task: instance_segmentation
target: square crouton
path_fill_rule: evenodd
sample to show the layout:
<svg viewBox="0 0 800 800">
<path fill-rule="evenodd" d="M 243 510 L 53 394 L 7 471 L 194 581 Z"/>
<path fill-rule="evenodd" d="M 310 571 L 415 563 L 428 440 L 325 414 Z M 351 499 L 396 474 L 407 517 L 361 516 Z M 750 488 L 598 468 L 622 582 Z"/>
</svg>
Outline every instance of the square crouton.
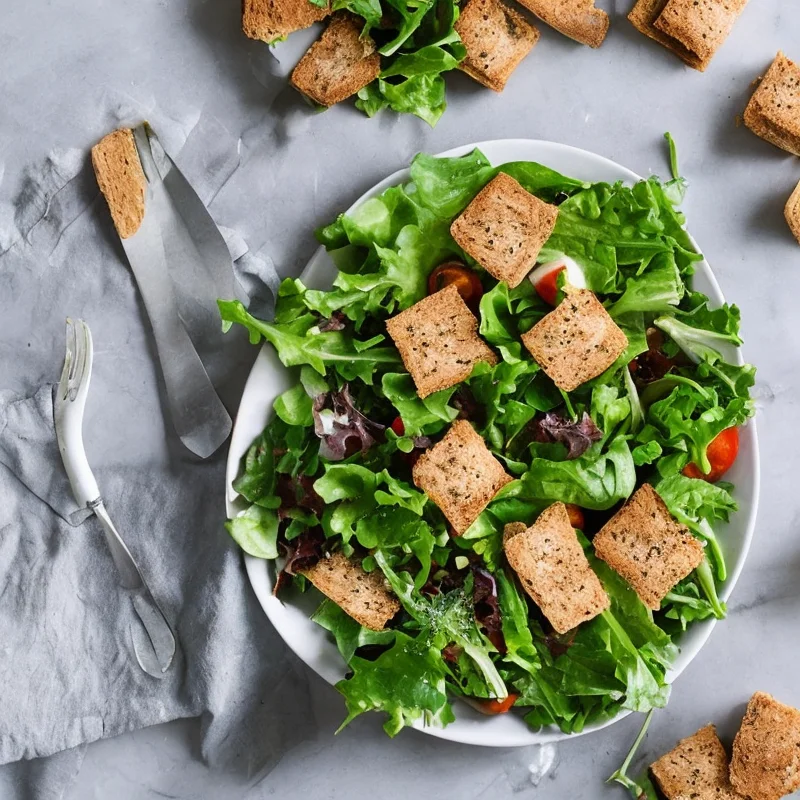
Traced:
<svg viewBox="0 0 800 800">
<path fill-rule="evenodd" d="M 92 163 L 98 185 L 107 202 L 115 228 L 122 239 L 128 238 L 136 233 L 142 222 L 145 212 L 145 200 L 147 181 L 140 161 L 132 129 L 119 129 L 107 135 L 90 150 Z"/>
<path fill-rule="evenodd" d="M 568 294 L 560 304 L 521 336 L 522 342 L 545 372 L 560 389 L 569 392 L 608 369 L 628 347 L 628 339 L 590 290 L 578 290 Z"/>
<path fill-rule="evenodd" d="M 444 437 L 416 461 L 412 473 L 414 483 L 439 507 L 458 535 L 464 534 L 502 487 L 512 480 L 500 463 L 487 448 L 483 439 L 466 420 L 458 420 L 450 428 Z"/>
<path fill-rule="evenodd" d="M 540 35 L 538 30 L 519 13 L 500 0 L 469 0 L 454 27 L 466 49 L 466 57 L 458 67 L 479 83 L 497 92 L 502 91 L 509 77 L 538 41 Z"/>
<path fill-rule="evenodd" d="M 701 800 L 743 800 L 730 784 L 728 758 L 724 748 L 717 735 L 715 725 L 709 724 L 691 736 L 681 740 L 675 748 L 651 765 L 650 770 L 664 796 L 669 800 L 682 800 L 690 798 Z"/>
<path fill-rule="evenodd" d="M 292 72 L 291 83 L 302 93 L 318 104 L 329 107 L 355 94 L 378 77 L 380 72 L 380 55 L 376 52 L 375 43 L 369 36 L 361 37 L 362 26 L 349 14 L 336 14 L 321 36 L 308 50 Z"/>
<path fill-rule="evenodd" d="M 770 695 L 762 692 L 756 692 L 749 702 L 740 728 L 734 740 L 730 772 L 733 788 L 751 800 L 777 800 L 796 791 L 800 786 L 800 711 L 777 701 Z"/>
<path fill-rule="evenodd" d="M 331 13 L 329 5 L 321 7 L 307 0 L 243 0 L 242 9 L 242 27 L 245 34 L 250 38 L 270 43 L 283 38 L 295 31 L 306 28 L 323 19 Z"/>
<path fill-rule="evenodd" d="M 769 142 L 795 155 L 800 156 L 800 66 L 779 52 L 751 99 L 744 113 L 744 122 L 755 134 Z"/>
<path fill-rule="evenodd" d="M 785 216 L 790 229 L 800 244 L 800 182 L 787 202 L 785 209 Z"/>
<path fill-rule="evenodd" d="M 558 633 L 564 633 L 595 617 L 610 606 L 610 601 L 597 576 L 592 570 L 572 525 L 565 504 L 558 502 L 545 509 L 532 526 L 521 532 L 514 528 L 508 531 L 509 536 L 504 535 L 504 549 L 508 562 L 517 574 L 525 590 L 541 610 Z"/>
<path fill-rule="evenodd" d="M 520 0 L 520 3 L 552 28 L 580 43 L 597 48 L 603 43 L 609 28 L 609 18 L 607 13 L 595 7 L 595 0 Z"/>
<path fill-rule="evenodd" d="M 716 52 L 726 39 L 748 0 L 638 0 L 628 18 L 638 30 L 674 52 L 691 67 L 704 72 Z"/>
<path fill-rule="evenodd" d="M 336 552 L 327 557 L 323 557 L 316 565 L 300 571 L 317 589 L 337 604 L 351 617 L 363 626 L 372 630 L 383 630 L 387 622 L 392 619 L 400 609 L 400 602 L 387 588 L 383 574 L 379 568 L 370 573 L 365 572 L 360 565 L 350 560 L 340 552 Z"/>
<path fill-rule="evenodd" d="M 678 582 L 690 574 L 704 559 L 703 545 L 682 525 L 673 518 L 660 496 L 649 484 L 644 484 L 630 499 L 604 526 L 593 540 L 595 553 L 627 581 L 645 605 L 653 610 L 659 610 L 662 599 Z"/>
<path fill-rule="evenodd" d="M 422 399 L 437 391 L 453 386 L 469 377 L 475 364 L 482 360 L 492 365 L 496 364 L 496 356 L 477 334 L 478 322 L 461 297 L 455 285 L 451 285 L 425 298 L 387 321 L 387 330 L 397 347 L 406 368 L 414 380 L 419 395 Z"/>
<path fill-rule="evenodd" d="M 525 190 L 516 180 L 504 173 L 500 173 L 483 188 L 451 226 L 450 233 L 459 246 L 499 281 L 505 281 L 510 288 L 517 287 L 534 266 L 541 249 L 552 233 L 558 216 L 558 208 L 541 200 Z"/>
</svg>

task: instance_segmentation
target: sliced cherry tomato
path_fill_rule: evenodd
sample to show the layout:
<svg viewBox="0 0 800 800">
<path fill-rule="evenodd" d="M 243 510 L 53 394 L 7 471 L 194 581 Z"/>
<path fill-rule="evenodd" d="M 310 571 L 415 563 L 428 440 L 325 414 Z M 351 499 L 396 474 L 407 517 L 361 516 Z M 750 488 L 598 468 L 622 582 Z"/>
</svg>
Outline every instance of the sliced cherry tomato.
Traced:
<svg viewBox="0 0 800 800">
<path fill-rule="evenodd" d="M 582 531 L 585 524 L 585 520 L 583 512 L 581 508 L 575 504 L 567 503 L 566 507 L 572 527 Z"/>
<path fill-rule="evenodd" d="M 555 306 L 557 303 L 558 288 L 557 283 L 559 274 L 567 268 L 564 266 L 559 266 L 547 272 L 535 282 L 534 287 L 541 298 L 551 306 Z"/>
<path fill-rule="evenodd" d="M 390 426 L 391 430 L 399 437 L 403 437 L 405 433 L 405 429 L 403 421 L 401 417 L 397 416 L 393 421 Z"/>
<path fill-rule="evenodd" d="M 481 712 L 488 715 L 496 715 L 509 712 L 520 695 L 513 693 L 509 693 L 507 697 L 503 700 L 493 699 L 483 699 L 477 700 L 477 704 Z"/>
<path fill-rule="evenodd" d="M 431 273 L 428 280 L 428 293 L 433 294 L 451 285 L 455 285 L 465 303 L 476 310 L 483 294 L 483 288 L 477 274 L 458 261 L 450 261 L 437 266 Z"/>
<path fill-rule="evenodd" d="M 711 471 L 705 475 L 695 463 L 688 463 L 683 470 L 684 475 L 691 478 L 702 479 L 712 483 L 718 481 L 731 467 L 737 458 L 739 447 L 739 434 L 737 428 L 733 427 L 722 431 L 708 446 L 706 454 L 711 465 Z"/>
</svg>

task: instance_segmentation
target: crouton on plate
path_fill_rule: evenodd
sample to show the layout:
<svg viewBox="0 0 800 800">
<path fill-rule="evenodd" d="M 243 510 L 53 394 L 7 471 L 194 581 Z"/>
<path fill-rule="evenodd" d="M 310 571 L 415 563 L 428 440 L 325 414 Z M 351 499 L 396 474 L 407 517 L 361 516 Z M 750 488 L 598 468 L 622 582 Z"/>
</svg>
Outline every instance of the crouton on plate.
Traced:
<svg viewBox="0 0 800 800">
<path fill-rule="evenodd" d="M 538 41 L 540 35 L 538 30 L 519 13 L 500 0 L 469 0 L 454 27 L 466 49 L 466 58 L 460 63 L 459 68 L 479 83 L 497 92 L 501 92 L 510 76 Z"/>
<path fill-rule="evenodd" d="M 524 189 L 515 179 L 501 172 L 481 190 L 451 226 L 450 232 L 457 244 L 496 279 L 507 283 L 510 288 L 517 287 L 534 266 L 541 249 L 552 233 L 558 216 L 558 208 L 541 200 Z"/>
<path fill-rule="evenodd" d="M 628 347 L 628 339 L 590 290 L 571 291 L 558 306 L 538 322 L 520 338 L 536 361 L 560 389 L 569 392 L 608 369 Z"/>
<path fill-rule="evenodd" d="M 683 800 L 689 798 L 721 800 L 742 800 L 741 796 L 735 792 L 730 783 L 728 758 L 724 748 L 717 735 L 715 725 L 709 724 L 691 736 L 681 740 L 675 748 L 651 765 L 650 770 L 664 796 L 669 800 Z"/>
<path fill-rule="evenodd" d="M 800 182 L 787 202 L 785 209 L 785 216 L 791 230 L 797 240 L 800 244 Z"/>
<path fill-rule="evenodd" d="M 485 442 L 466 420 L 457 420 L 442 439 L 419 457 L 412 470 L 413 481 L 440 509 L 458 534 L 463 534 L 487 506 L 501 488 L 512 480 L 486 446 Z"/>
<path fill-rule="evenodd" d="M 800 710 L 780 703 L 767 693 L 756 692 L 749 701 L 741 726 L 734 740 L 730 772 L 733 788 L 751 800 L 777 800 L 800 789 Z"/>
<path fill-rule="evenodd" d="M 295 31 L 306 28 L 323 19 L 331 13 L 329 5 L 321 7 L 307 0 L 243 0 L 242 9 L 242 28 L 247 37 L 270 43 L 283 38 Z"/>
<path fill-rule="evenodd" d="M 641 32 L 674 52 L 691 67 L 704 72 L 716 52 L 729 35 L 736 21 L 746 5 L 748 0 L 638 0 L 628 17 L 632 24 Z"/>
<path fill-rule="evenodd" d="M 363 626 L 373 630 L 382 630 L 400 609 L 400 602 L 386 587 L 383 574 L 378 568 L 370 573 L 365 572 L 360 565 L 350 560 L 340 552 L 336 552 L 327 557 L 323 557 L 316 565 L 300 571 L 315 587 L 338 605 L 351 617 Z"/>
<path fill-rule="evenodd" d="M 653 610 L 659 610 L 661 602 L 668 592 L 681 580 L 689 575 L 704 559 L 704 548 L 686 527 L 675 520 L 658 494 L 649 484 L 644 484 L 608 522 L 592 540 L 596 554 L 627 581 L 645 605 Z"/>
<path fill-rule="evenodd" d="M 380 55 L 376 52 L 375 43 L 369 36 L 362 37 L 362 24 L 349 14 L 336 14 L 321 36 L 306 52 L 291 74 L 291 82 L 301 93 L 322 106 L 329 107 L 348 98 L 377 78 L 380 72 Z"/>
<path fill-rule="evenodd" d="M 468 378 L 475 364 L 481 361 L 494 365 L 497 360 L 493 352 L 477 334 L 478 322 L 460 295 L 456 286 L 451 285 L 427 297 L 387 321 L 387 330 L 397 347 L 406 368 L 414 380 L 419 395 L 422 399 L 435 392 L 452 386 Z"/>
<path fill-rule="evenodd" d="M 125 239 L 135 234 L 141 225 L 145 212 L 145 197 L 147 181 L 143 171 L 131 129 L 119 129 L 107 135 L 90 150 L 92 163 L 98 185 L 107 202 L 115 227 L 120 237 Z"/>
<path fill-rule="evenodd" d="M 603 43 L 609 28 L 609 18 L 606 12 L 597 8 L 594 0 L 520 0 L 520 3 L 552 28 L 580 43 L 596 48 Z"/>
<path fill-rule="evenodd" d="M 800 156 L 800 66 L 779 52 L 748 104 L 744 114 L 744 121 L 748 128 L 765 140 L 795 155 Z"/>
<path fill-rule="evenodd" d="M 509 525 L 504 533 L 504 550 L 509 563 L 519 577 L 523 587 L 558 633 L 564 633 L 595 617 L 610 606 L 610 601 L 598 578 L 591 568 L 583 549 L 572 526 L 566 506 L 559 502 L 546 508 L 533 525 L 522 531 Z"/>
</svg>

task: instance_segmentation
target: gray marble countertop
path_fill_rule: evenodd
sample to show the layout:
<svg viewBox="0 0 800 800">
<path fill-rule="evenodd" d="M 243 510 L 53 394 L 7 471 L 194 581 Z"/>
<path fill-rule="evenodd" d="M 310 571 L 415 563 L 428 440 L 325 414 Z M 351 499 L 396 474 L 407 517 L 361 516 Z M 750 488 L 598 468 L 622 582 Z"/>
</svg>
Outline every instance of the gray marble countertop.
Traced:
<svg viewBox="0 0 800 800">
<path fill-rule="evenodd" d="M 761 0 L 751 3 L 706 74 L 696 73 L 634 30 L 625 19 L 630 0 L 611 0 L 612 31 L 599 52 L 580 47 L 542 25 L 542 38 L 500 97 L 455 74 L 449 82 L 450 107 L 434 131 L 416 119 L 385 114 L 370 122 L 348 104 L 314 115 L 284 83 L 265 46 L 245 39 L 239 29 L 239 3 L 210 0 L 144 0 L 130 5 L 101 0 L 5 3 L 0 46 L 0 212 L 29 165 L 55 150 L 87 149 L 116 123 L 146 117 L 157 120 L 167 145 L 179 146 L 200 119 L 217 119 L 239 144 L 243 163 L 209 206 L 217 221 L 240 231 L 252 247 L 270 254 L 282 275 L 299 271 L 315 247 L 311 232 L 386 174 L 406 165 L 418 150 L 436 152 L 467 142 L 509 137 L 545 138 L 593 150 L 643 174 L 668 172 L 662 133 L 669 129 L 679 144 L 682 170 L 691 184 L 684 211 L 726 294 L 742 308 L 746 356 L 760 368 L 757 389 L 763 474 L 761 508 L 754 547 L 730 605 L 730 618 L 716 629 L 706 647 L 676 683 L 670 706 L 657 715 L 644 749 L 656 755 L 712 719 L 730 738 L 750 694 L 759 688 L 800 707 L 798 616 L 800 608 L 800 497 L 795 487 L 800 466 L 797 400 L 800 395 L 800 330 L 796 324 L 800 279 L 800 250 L 783 220 L 782 207 L 800 177 L 800 161 L 768 145 L 737 124 L 756 77 L 761 75 L 779 48 L 800 59 L 800 7 L 797 0 Z M 408 730 L 390 742 L 376 718 L 361 718 L 334 738 L 343 710 L 340 696 L 312 675 L 316 735 L 285 755 L 275 770 L 257 784 L 249 776 L 210 772 L 198 758 L 199 721 L 174 722 L 92 744 L 68 798 L 325 798 L 486 797 L 588 798 L 623 797 L 622 791 L 602 783 L 619 764 L 641 721 L 633 716 L 598 734 L 550 747 L 497 750 L 455 745 Z M 136 458 L 162 446 L 142 417 Z M 20 361 L 18 373 L 2 377 L 13 386 L 37 381 Z"/>
</svg>

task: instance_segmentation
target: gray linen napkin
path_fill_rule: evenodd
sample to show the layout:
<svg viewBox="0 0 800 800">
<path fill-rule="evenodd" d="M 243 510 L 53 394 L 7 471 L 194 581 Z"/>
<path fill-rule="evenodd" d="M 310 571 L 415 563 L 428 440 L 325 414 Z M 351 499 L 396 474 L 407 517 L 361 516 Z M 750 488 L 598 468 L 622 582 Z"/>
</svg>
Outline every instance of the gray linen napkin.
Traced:
<svg viewBox="0 0 800 800">
<path fill-rule="evenodd" d="M 0 254 L 0 304 L 5 323 L 0 353 L 0 437 L 0 765 L 0 797 L 60 798 L 79 768 L 87 742 L 175 718 L 202 716 L 202 756 L 211 764 L 236 770 L 248 781 L 257 780 L 289 748 L 308 734 L 313 717 L 306 701 L 305 674 L 268 623 L 249 586 L 239 551 L 224 531 L 224 450 L 202 463 L 179 445 L 168 421 L 147 320 L 87 162 L 56 155 L 31 168 L 14 202 L 16 230 L 0 232 L 6 250 Z M 52 419 L 52 391 L 63 362 L 65 316 L 84 316 L 95 338 L 95 367 L 84 432 L 87 452 L 110 513 L 176 631 L 181 653 L 164 680 L 153 680 L 139 669 L 130 645 L 131 607 L 123 596 L 97 522 L 76 508 L 58 454 Z M 216 122 L 201 119 L 175 160 L 208 204 L 239 166 L 239 144 Z M 276 278 L 268 258 L 252 253 L 234 232 L 224 231 L 242 284 L 257 288 L 262 312 L 268 311 Z M 254 352 L 240 334 L 237 347 L 228 348 L 225 363 L 214 364 L 215 385 L 233 413 Z"/>
</svg>

